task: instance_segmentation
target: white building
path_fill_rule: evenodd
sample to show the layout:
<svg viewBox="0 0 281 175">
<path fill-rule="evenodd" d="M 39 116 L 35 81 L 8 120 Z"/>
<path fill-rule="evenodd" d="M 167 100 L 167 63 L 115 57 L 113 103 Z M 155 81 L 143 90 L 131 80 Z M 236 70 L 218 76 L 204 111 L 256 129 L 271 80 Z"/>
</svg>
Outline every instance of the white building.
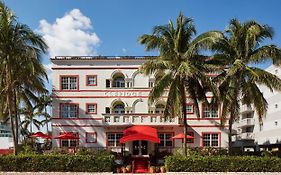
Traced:
<svg viewBox="0 0 281 175">
<path fill-rule="evenodd" d="M 0 154 L 7 152 L 5 151 L 13 147 L 13 143 L 11 130 L 10 127 L 5 124 L 1 123 L 0 124 L 0 144 L 1 142 L 0 147 Z"/>
<path fill-rule="evenodd" d="M 141 137 L 137 139 L 139 133 L 130 133 L 136 135 L 125 140 L 127 141 L 121 146 L 124 151 L 134 155 L 142 155 L 153 154 L 157 151 L 165 150 L 170 151 L 174 148 L 182 146 L 182 140 L 170 140 L 171 137 L 183 132 L 183 127 L 178 118 L 165 121 L 162 115 L 167 95 L 165 95 L 158 101 L 150 106 L 148 103 L 148 95 L 154 83 L 154 77 L 146 77 L 139 73 L 138 69 L 146 60 L 156 58 L 154 57 L 97 57 L 59 57 L 51 58 L 53 65 L 52 69 L 53 95 L 53 112 L 52 125 L 53 139 L 52 142 L 54 147 L 72 147 L 76 146 L 83 147 L 108 148 L 117 151 L 121 151 L 120 137 L 122 139 L 124 130 L 133 126 L 148 126 L 156 129 L 161 143 L 154 143 L 148 138 Z M 191 147 L 201 147 L 205 146 L 222 147 L 227 147 L 227 124 L 224 129 L 219 127 L 220 121 L 220 110 L 216 107 L 200 104 L 201 117 L 199 120 L 194 114 L 192 101 L 188 99 L 187 104 L 189 130 L 188 134 L 194 136 L 194 139 L 188 139 L 188 145 Z M 53 138 L 65 132 L 74 132 L 79 138 L 79 140 L 59 140 Z"/>
<path fill-rule="evenodd" d="M 236 141 L 236 146 L 245 148 L 244 151 L 251 150 L 249 147 L 255 148 L 257 150 L 265 148 L 273 149 L 271 148 L 277 148 L 281 149 L 281 93 L 277 91 L 271 92 L 267 87 L 263 86 L 259 86 L 259 87 L 268 103 L 268 110 L 266 116 L 263 120 L 262 124 L 259 123 L 258 118 L 253 106 L 249 106 L 243 105 L 241 111 L 241 116 L 239 120 L 235 125 L 236 129 L 237 127 L 238 135 L 235 137 Z M 272 65 L 265 70 L 276 75 L 281 79 L 281 68 Z"/>
</svg>

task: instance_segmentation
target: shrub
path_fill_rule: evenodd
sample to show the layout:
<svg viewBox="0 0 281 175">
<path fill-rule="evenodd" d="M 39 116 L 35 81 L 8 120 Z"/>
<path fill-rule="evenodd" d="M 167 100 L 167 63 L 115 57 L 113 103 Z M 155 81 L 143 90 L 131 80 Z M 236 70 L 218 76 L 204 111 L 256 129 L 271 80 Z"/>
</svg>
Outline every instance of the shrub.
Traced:
<svg viewBox="0 0 281 175">
<path fill-rule="evenodd" d="M 114 160 L 112 155 L 88 156 L 90 155 L 61 155 L 20 155 L 16 156 L 12 155 L 4 156 L 0 156 L 0 171 L 9 171 L 30 172 L 39 171 L 48 172 L 53 171 L 62 172 L 66 171 L 67 172 L 111 172 L 113 168 L 113 160 Z"/>
<path fill-rule="evenodd" d="M 232 172 L 281 172 L 281 159 L 276 157 L 265 157 L 243 156 L 192 156 L 174 155 L 172 156 L 167 156 L 165 159 L 165 166 L 168 171 L 175 172 Z"/>
<path fill-rule="evenodd" d="M 217 156 L 228 155 L 227 149 L 222 148 L 208 147 L 196 147 L 194 148 L 188 148 L 187 153 L 190 156 Z M 180 154 L 180 155 L 184 154 L 184 148 L 181 148 L 174 150 L 173 154 L 175 155 Z"/>
</svg>

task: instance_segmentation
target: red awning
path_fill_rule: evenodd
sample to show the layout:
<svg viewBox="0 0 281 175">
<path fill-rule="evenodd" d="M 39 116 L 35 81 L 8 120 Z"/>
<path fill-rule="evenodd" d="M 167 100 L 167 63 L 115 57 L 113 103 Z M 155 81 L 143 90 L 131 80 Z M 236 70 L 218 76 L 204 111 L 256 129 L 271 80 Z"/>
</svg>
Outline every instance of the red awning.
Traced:
<svg viewBox="0 0 281 175">
<path fill-rule="evenodd" d="M 129 128 L 128 128 L 123 131 L 123 136 L 120 140 L 120 143 L 124 143 L 129 141 L 140 140 L 145 140 L 157 143 L 160 143 L 160 139 L 158 138 L 157 131 L 155 128 L 148 126 L 133 126 Z"/>
<path fill-rule="evenodd" d="M 37 137 L 47 139 L 51 139 L 52 137 L 52 136 L 45 134 L 41 132 L 37 132 L 29 136 L 32 137 Z"/>
<path fill-rule="evenodd" d="M 60 135 L 56 137 L 54 138 L 56 139 L 66 139 L 79 140 L 79 137 L 75 135 L 72 133 L 65 133 Z"/>
<path fill-rule="evenodd" d="M 184 139 L 184 133 L 179 133 L 181 134 L 178 134 L 171 138 L 172 139 Z M 195 137 L 188 135 L 185 137 L 188 139 L 192 139 Z"/>
</svg>

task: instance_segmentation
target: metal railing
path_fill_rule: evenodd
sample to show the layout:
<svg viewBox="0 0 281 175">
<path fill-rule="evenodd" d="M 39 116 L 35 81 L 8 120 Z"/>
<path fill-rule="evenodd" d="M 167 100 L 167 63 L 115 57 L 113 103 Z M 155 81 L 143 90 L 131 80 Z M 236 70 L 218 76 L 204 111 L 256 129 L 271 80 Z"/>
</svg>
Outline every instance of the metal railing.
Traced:
<svg viewBox="0 0 281 175">
<path fill-rule="evenodd" d="M 242 133 L 238 135 L 237 136 L 237 140 L 253 140 L 254 138 L 254 133 L 250 132 L 244 132 L 246 133 Z"/>
<path fill-rule="evenodd" d="M 252 118 L 248 118 L 240 120 L 238 124 L 237 125 L 238 127 L 251 126 L 255 124 L 255 120 Z"/>
</svg>

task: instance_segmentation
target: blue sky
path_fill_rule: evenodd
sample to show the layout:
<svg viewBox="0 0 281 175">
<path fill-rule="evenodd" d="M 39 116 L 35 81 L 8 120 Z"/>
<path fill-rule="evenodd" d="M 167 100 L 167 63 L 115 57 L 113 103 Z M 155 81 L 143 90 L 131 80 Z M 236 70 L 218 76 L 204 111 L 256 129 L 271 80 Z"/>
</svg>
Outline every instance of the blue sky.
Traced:
<svg viewBox="0 0 281 175">
<path fill-rule="evenodd" d="M 185 16 L 194 18 L 198 34 L 211 30 L 224 30 L 231 18 L 237 18 L 242 21 L 254 19 L 263 24 L 267 24 L 273 27 L 275 31 L 275 36 L 272 42 L 267 43 L 274 43 L 281 47 L 281 24 L 280 20 L 281 16 L 281 0 L 177 0 L 80 0 L 4 0 L 7 6 L 11 8 L 18 17 L 20 22 L 26 24 L 47 38 L 50 48 L 49 54 L 45 55 L 42 62 L 49 68 L 51 66 L 49 59 L 50 55 L 104 55 L 112 56 L 123 55 L 150 55 L 156 53 L 149 53 L 145 52 L 143 47 L 137 43 L 137 39 L 140 35 L 151 32 L 153 26 L 158 25 L 167 24 L 169 19 L 175 20 L 181 10 Z M 259 65 L 264 68 L 270 63 Z M 50 83 L 47 88 L 51 89 Z"/>
<path fill-rule="evenodd" d="M 50 50 L 51 55 L 95 55 L 108 55 L 112 56 L 123 55 L 150 55 L 155 53 L 146 53 L 142 46 L 137 43 L 137 39 L 140 35 L 151 32 L 153 26 L 158 25 L 166 24 L 169 19 L 175 20 L 181 10 L 185 16 L 193 18 L 197 28 L 198 34 L 211 30 L 224 30 L 231 18 L 237 18 L 242 21 L 254 19 L 263 24 L 267 24 L 273 27 L 275 31 L 275 36 L 272 42 L 280 46 L 281 44 L 281 25 L 280 21 L 281 13 L 279 9 L 281 6 L 281 0 L 237 0 L 233 1 L 229 0 L 151 0 L 86 0 L 82 1 L 74 0 L 49 0 L 45 1 L 33 0 L 5 0 L 6 5 L 11 8 L 18 17 L 19 21 L 26 24 L 46 37 L 51 38 Z M 67 24 L 66 16 L 70 16 L 75 17 L 78 12 L 81 18 L 68 27 L 63 24 Z M 49 55 L 45 55 L 44 60 L 45 65 L 49 63 Z M 75 33 L 82 32 L 83 36 L 77 38 Z M 56 23 L 56 19 L 61 19 L 61 23 Z M 74 34 L 68 32 L 74 28 Z M 79 20 L 86 20 L 86 22 L 79 23 Z M 64 31 L 61 35 L 58 31 Z M 62 34 L 66 36 L 61 38 Z M 77 24 L 82 26 L 76 26 Z"/>
</svg>

